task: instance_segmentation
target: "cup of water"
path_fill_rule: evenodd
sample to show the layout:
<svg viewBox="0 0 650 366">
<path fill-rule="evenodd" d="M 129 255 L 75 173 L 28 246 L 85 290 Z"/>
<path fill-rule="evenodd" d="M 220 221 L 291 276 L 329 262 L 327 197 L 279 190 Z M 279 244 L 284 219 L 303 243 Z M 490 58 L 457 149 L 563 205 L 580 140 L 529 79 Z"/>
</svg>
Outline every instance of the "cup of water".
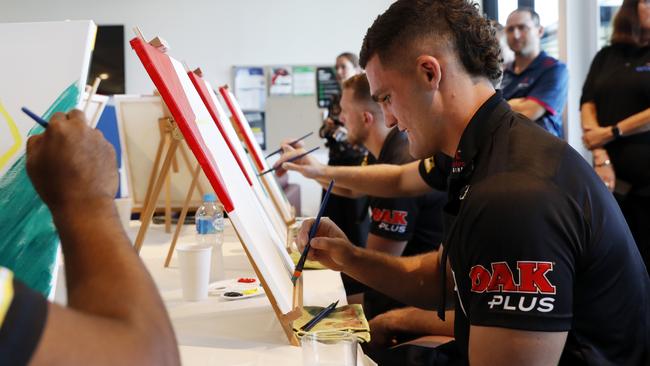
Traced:
<svg viewBox="0 0 650 366">
<path fill-rule="evenodd" d="M 351 333 L 346 331 L 318 331 L 305 334 L 301 339 L 301 344 L 303 359 L 303 365 L 308 366 L 356 366 L 357 362 L 357 337 Z"/>
</svg>

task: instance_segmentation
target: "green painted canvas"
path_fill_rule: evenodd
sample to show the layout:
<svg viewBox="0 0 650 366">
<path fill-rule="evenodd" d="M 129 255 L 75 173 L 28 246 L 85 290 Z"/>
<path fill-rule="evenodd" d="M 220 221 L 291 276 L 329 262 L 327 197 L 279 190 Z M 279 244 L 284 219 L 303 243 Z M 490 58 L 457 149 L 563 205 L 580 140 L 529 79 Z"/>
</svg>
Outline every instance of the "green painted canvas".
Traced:
<svg viewBox="0 0 650 366">
<path fill-rule="evenodd" d="M 24 153 L 0 179 L 0 265 L 13 271 L 15 276 L 31 288 L 46 296 L 50 293 L 59 242 L 58 235 L 54 226 L 50 211 L 35 191 L 26 172 L 26 157 Z M 79 83 L 75 82 L 63 91 L 42 117 L 47 121 L 55 112 L 67 112 L 76 106 L 80 96 Z M 44 129 L 40 125 L 36 124 L 29 132 L 29 136 L 42 133 Z"/>
</svg>

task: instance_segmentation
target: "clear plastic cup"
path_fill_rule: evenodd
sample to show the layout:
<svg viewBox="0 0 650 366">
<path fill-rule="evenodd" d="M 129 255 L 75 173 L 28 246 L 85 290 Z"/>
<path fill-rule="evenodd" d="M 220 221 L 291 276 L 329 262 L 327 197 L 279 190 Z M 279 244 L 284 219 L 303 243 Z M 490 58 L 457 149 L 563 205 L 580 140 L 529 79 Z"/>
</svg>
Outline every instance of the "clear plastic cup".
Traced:
<svg viewBox="0 0 650 366">
<path fill-rule="evenodd" d="M 356 366 L 357 362 L 357 340 L 356 336 L 349 332 L 343 331 L 318 331 L 305 334 L 301 339 L 301 344 L 303 359 L 303 365 L 308 366 Z"/>
<path fill-rule="evenodd" d="M 181 275 L 181 280 L 183 299 L 189 301 L 199 301 L 207 299 L 211 264 L 212 246 L 207 245 L 185 244 L 176 248 Z"/>
</svg>

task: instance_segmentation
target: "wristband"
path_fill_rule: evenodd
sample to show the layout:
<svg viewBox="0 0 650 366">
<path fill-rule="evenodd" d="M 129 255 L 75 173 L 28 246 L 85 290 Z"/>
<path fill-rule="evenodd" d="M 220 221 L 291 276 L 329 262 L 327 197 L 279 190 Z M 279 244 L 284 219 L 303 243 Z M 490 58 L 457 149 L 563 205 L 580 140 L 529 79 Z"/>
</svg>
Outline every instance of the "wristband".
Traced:
<svg viewBox="0 0 650 366">
<path fill-rule="evenodd" d="M 621 137 L 621 133 L 619 128 L 618 125 L 613 125 L 611 129 L 614 140 L 615 140 Z"/>
</svg>

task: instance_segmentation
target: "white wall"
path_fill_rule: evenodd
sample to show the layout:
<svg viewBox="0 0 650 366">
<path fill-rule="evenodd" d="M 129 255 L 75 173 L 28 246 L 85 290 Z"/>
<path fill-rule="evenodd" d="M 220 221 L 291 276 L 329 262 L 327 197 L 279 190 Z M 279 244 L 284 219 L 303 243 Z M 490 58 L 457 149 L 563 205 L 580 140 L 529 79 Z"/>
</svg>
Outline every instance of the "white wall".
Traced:
<svg viewBox="0 0 650 366">
<path fill-rule="evenodd" d="M 215 87 L 231 81 L 231 66 L 236 65 L 284 65 L 288 64 L 325 65 L 334 63 L 335 56 L 344 51 L 359 52 L 363 36 L 373 20 L 391 4 L 392 0 L 353 1 L 345 0 L 189 0 L 181 1 L 163 0 L 55 0 L 2 0 L 0 22 L 28 22 L 73 19 L 92 19 L 99 25 L 125 25 L 126 91 L 130 94 L 151 94 L 153 85 L 128 43 L 134 35 L 132 28 L 139 25 L 148 40 L 159 34 L 171 45 L 170 55 L 186 62 L 192 68 L 199 66 L 203 69 L 205 76 Z M 267 109 L 267 142 L 269 149 L 274 149 L 283 138 L 300 136 L 310 130 L 316 131 L 322 120 L 314 97 L 291 98 L 295 105 L 287 105 L 286 100 L 270 100 Z M 315 215 L 320 201 L 320 186 L 292 174 L 291 181 L 301 184 L 303 214 Z M 316 146 L 320 141 L 314 136 L 307 141 L 308 146 Z M 326 159 L 324 152 L 318 156 Z"/>
<path fill-rule="evenodd" d="M 343 51 L 358 52 L 365 32 L 376 16 L 389 6 L 392 0 L 353 1 L 345 0 L 311 1 L 299 0 L 189 0 L 182 1 L 164 0 L 58 0 L 54 1 L 38 0 L 3 0 L 0 22 L 61 20 L 68 19 L 92 19 L 99 25 L 123 24 L 126 31 L 126 67 L 127 93 L 150 93 L 153 86 L 128 45 L 128 40 L 133 37 L 132 27 L 138 25 L 149 39 L 158 34 L 167 40 L 171 46 L 170 54 L 180 60 L 185 60 L 191 68 L 200 64 L 208 80 L 217 86 L 231 81 L 230 68 L 234 65 L 303 64 L 332 64 L 336 55 Z"/>
<path fill-rule="evenodd" d="M 582 133 L 579 108 L 579 103 L 584 82 L 592 60 L 598 49 L 598 31 L 599 13 L 598 0 L 584 0 L 579 2 L 572 0 L 559 0 L 560 17 L 558 37 L 560 42 L 560 57 L 567 65 L 569 72 L 569 85 L 567 105 L 565 109 L 567 118 L 566 137 L 570 145 L 589 161 L 591 160 L 591 153 L 582 145 Z"/>
</svg>

